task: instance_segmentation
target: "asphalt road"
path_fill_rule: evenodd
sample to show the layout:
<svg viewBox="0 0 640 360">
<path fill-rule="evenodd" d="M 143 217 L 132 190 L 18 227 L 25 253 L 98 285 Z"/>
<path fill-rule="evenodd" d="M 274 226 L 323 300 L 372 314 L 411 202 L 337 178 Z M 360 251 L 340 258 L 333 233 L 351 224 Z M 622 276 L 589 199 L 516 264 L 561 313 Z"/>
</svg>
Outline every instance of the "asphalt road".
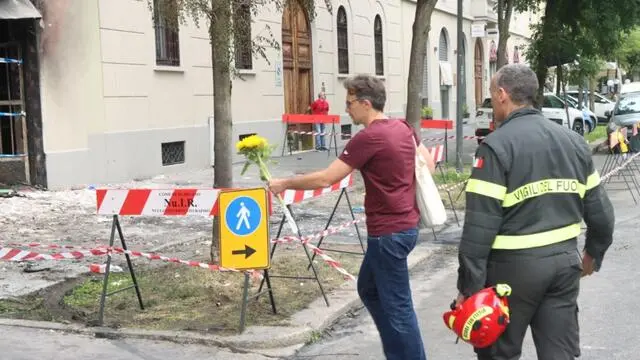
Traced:
<svg viewBox="0 0 640 360">
<path fill-rule="evenodd" d="M 610 194 L 616 210 L 616 227 L 613 244 L 606 256 L 601 272 L 583 280 L 579 299 L 582 359 L 589 360 L 640 359 L 640 347 L 637 336 L 640 326 L 636 317 L 638 299 L 640 295 L 640 283 L 636 279 L 636 266 L 640 251 L 634 232 L 640 219 L 640 212 L 626 192 L 610 190 Z M 430 258 L 429 262 L 413 272 L 412 283 L 415 307 L 418 314 L 422 333 L 429 359 L 475 359 L 472 348 L 464 343 L 454 344 L 455 336 L 444 325 L 442 315 L 457 293 L 455 287 L 457 263 L 456 256 L 456 245 L 460 235 L 460 229 L 445 236 L 439 236 L 443 242 L 440 246 L 439 256 Z M 313 359 L 318 360 L 361 359 L 383 359 L 379 336 L 366 310 L 361 310 L 351 316 L 342 319 L 317 342 L 302 349 L 291 360 Z M 525 341 L 522 359 L 537 359 L 529 332 Z M 603 157 L 599 156 L 595 160 L 597 168 L 601 166 Z M 619 185 L 612 185 L 611 188 L 624 188 Z"/>
</svg>

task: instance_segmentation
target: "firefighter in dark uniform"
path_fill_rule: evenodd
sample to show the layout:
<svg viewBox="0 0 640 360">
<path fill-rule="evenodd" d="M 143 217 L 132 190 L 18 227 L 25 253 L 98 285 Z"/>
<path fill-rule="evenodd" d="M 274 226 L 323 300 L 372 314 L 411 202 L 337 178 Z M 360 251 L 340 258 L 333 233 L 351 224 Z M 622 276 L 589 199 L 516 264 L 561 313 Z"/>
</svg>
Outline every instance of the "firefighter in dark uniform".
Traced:
<svg viewBox="0 0 640 360">
<path fill-rule="evenodd" d="M 533 105 L 538 89 L 537 77 L 529 67 L 519 64 L 503 66 L 492 79 L 490 90 L 497 130 L 490 134 L 477 149 L 471 176 L 466 186 L 466 216 L 459 250 L 458 303 L 485 287 L 501 283 L 510 284 L 512 291 L 509 301 L 511 316 L 506 331 L 495 344 L 488 348 L 475 349 L 479 360 L 519 360 L 525 331 L 530 325 L 539 360 L 568 360 L 580 356 L 577 300 L 580 278 L 599 270 L 605 253 L 612 242 L 614 219 L 613 208 L 593 164 L 589 147 L 581 136 L 567 128 L 545 118 Z M 586 243 L 581 256 L 577 242 L 583 218 L 587 226 Z"/>
</svg>

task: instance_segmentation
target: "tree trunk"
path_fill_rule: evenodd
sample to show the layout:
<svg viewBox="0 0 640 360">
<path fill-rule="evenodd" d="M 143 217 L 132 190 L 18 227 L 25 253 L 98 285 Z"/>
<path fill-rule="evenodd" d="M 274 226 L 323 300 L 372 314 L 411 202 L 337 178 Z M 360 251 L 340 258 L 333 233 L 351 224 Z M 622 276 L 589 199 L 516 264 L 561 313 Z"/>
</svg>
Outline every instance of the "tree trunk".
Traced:
<svg viewBox="0 0 640 360">
<path fill-rule="evenodd" d="M 214 188 L 227 188 L 232 187 L 233 178 L 232 157 L 232 122 L 231 95 L 232 91 L 230 47 L 231 35 L 231 6 L 229 0 L 217 0 L 212 2 L 213 15 L 210 27 L 210 33 L 212 56 L 214 101 Z M 218 227 L 219 217 L 214 217 L 212 233 L 211 262 L 215 264 L 219 264 L 219 231 Z"/>
<path fill-rule="evenodd" d="M 596 85 L 596 81 L 595 78 L 593 78 L 589 80 L 589 106 L 592 112 L 595 108 L 595 98 L 594 94 Z"/>
<path fill-rule="evenodd" d="M 563 69 L 561 65 L 557 65 L 556 68 L 556 95 L 559 96 L 560 96 L 561 91 L 562 87 L 563 73 Z"/>
<path fill-rule="evenodd" d="M 543 103 L 543 97 L 548 71 L 547 65 L 545 63 L 545 57 L 547 54 L 544 44 L 545 39 L 549 38 L 549 33 L 554 30 L 554 25 L 552 21 L 555 8 L 555 0 L 547 0 L 545 10 L 544 17 L 540 20 L 543 24 L 542 35 L 537 39 L 538 47 L 535 58 L 536 72 L 540 86 L 539 85 L 538 98 L 538 107 L 541 108 Z"/>
<path fill-rule="evenodd" d="M 499 69 L 503 66 L 508 64 L 508 59 L 506 55 L 507 47 L 507 42 L 510 36 L 509 31 L 511 15 L 513 10 L 514 2 L 513 0 L 498 0 L 498 28 L 499 38 L 497 52 L 497 61 L 496 68 Z"/>
<path fill-rule="evenodd" d="M 411 46 L 407 90 L 407 100 L 406 119 L 418 132 L 420 128 L 421 111 L 422 105 L 420 95 L 422 88 L 422 84 L 424 73 L 424 61 L 426 54 L 426 45 L 430 28 L 431 15 L 435 7 L 437 0 L 418 0 L 416 6 Z"/>
<path fill-rule="evenodd" d="M 583 108 L 584 98 L 584 88 L 581 82 L 578 86 L 578 105 L 580 110 L 584 109 Z"/>
</svg>

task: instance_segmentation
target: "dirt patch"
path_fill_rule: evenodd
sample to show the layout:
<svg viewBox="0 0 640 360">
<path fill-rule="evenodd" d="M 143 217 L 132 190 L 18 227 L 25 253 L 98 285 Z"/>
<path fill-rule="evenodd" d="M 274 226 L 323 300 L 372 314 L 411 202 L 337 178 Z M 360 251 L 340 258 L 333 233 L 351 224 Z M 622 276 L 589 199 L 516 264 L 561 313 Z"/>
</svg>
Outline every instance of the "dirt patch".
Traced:
<svg viewBox="0 0 640 360">
<path fill-rule="evenodd" d="M 105 312 L 105 326 L 162 330 L 186 330 L 220 334 L 233 333 L 238 330 L 244 277 L 242 273 L 214 272 L 203 269 L 171 264 L 152 265 L 135 266 L 145 310 L 140 310 L 134 290 L 130 289 L 108 297 Z M 20 297 L 0 300 L 0 313 L 3 317 L 76 323 L 92 326 L 98 318 L 100 296 L 103 284 L 103 275 L 92 274 L 66 281 L 35 293 Z M 266 292 L 256 300 L 250 300 L 247 315 L 247 325 L 287 325 L 290 316 L 322 295 L 315 280 L 301 279 L 284 279 L 273 277 L 272 284 L 278 314 L 273 315 Z M 274 276 L 312 276 L 312 270 L 307 270 L 308 260 L 301 246 L 290 247 L 280 246 L 275 254 L 270 272 Z M 314 262 L 325 291 L 331 291 L 346 282 L 343 276 L 317 257 Z M 330 256 L 339 262 L 350 273 L 357 277 L 362 255 L 328 252 Z M 108 292 L 132 285 L 129 272 L 111 273 Z M 331 245 L 332 250 L 361 251 L 360 246 Z M 261 280 L 253 277 L 250 282 L 249 295 L 256 294 Z"/>
</svg>

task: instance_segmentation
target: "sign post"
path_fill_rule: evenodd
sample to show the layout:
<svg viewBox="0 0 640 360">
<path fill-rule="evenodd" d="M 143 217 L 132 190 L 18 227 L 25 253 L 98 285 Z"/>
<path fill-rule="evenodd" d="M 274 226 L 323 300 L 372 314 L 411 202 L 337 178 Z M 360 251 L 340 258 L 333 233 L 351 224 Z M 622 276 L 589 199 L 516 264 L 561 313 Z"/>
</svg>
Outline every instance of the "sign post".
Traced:
<svg viewBox="0 0 640 360">
<path fill-rule="evenodd" d="M 274 315 L 276 311 L 268 270 L 270 266 L 270 252 L 268 194 L 265 188 L 253 188 L 249 189 L 221 191 L 218 200 L 220 215 L 219 228 L 220 240 L 220 266 L 227 268 L 241 270 L 263 270 L 267 288 L 264 292 L 268 292 Z M 244 331 L 246 310 L 249 299 L 248 291 L 249 285 L 249 274 L 245 272 L 245 276 L 240 323 L 240 332 Z M 261 292 L 250 297 L 257 297 Z"/>
</svg>

